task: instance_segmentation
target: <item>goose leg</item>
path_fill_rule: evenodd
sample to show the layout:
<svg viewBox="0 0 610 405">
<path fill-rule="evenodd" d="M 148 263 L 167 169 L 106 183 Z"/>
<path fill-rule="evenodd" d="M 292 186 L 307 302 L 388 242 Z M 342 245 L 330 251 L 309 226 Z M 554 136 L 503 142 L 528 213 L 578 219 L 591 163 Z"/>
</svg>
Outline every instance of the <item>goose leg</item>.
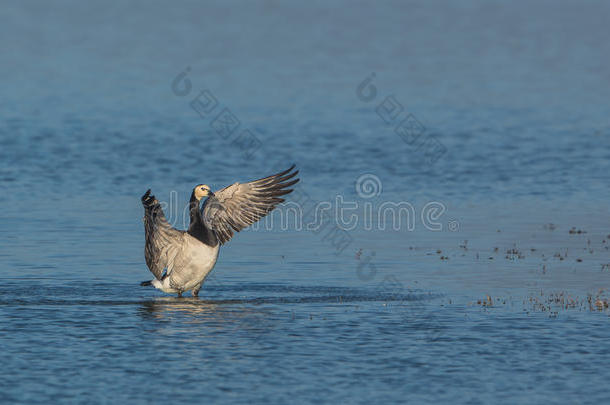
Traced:
<svg viewBox="0 0 610 405">
<path fill-rule="evenodd" d="M 194 297 L 198 297 L 198 294 L 201 288 L 201 284 L 199 285 L 194 288 L 193 288 L 192 292 L 192 296 Z"/>
</svg>

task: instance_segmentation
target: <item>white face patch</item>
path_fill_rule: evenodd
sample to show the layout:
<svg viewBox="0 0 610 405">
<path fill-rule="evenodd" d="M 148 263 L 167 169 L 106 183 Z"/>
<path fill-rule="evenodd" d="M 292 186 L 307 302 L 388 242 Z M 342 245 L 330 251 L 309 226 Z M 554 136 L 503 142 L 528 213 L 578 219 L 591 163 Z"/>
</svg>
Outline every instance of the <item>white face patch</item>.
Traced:
<svg viewBox="0 0 610 405">
<path fill-rule="evenodd" d="M 209 195 L 210 189 L 207 185 L 203 184 L 199 184 L 201 185 L 197 185 L 194 189 L 194 194 L 197 200 L 201 200 L 200 199 Z"/>
</svg>

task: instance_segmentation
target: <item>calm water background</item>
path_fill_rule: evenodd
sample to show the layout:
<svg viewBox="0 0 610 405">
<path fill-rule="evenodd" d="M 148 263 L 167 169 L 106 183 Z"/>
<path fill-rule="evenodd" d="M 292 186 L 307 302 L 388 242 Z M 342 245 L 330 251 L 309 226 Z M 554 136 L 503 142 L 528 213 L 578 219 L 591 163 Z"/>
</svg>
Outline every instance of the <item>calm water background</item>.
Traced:
<svg viewBox="0 0 610 405">
<path fill-rule="evenodd" d="M 123 402 L 192 401 L 285 403 L 347 401 L 353 403 L 414 402 L 607 403 L 610 353 L 608 310 L 597 311 L 595 302 L 609 285 L 610 241 L 609 182 L 610 162 L 608 2 L 597 1 L 486 2 L 327 2 L 266 2 L 107 3 L 103 2 L 16 2 L 3 4 L 0 14 L 0 203 L 0 362 L 0 402 Z M 199 300 L 174 298 L 137 284 L 150 276 L 144 262 L 140 196 L 149 187 L 165 202 L 176 196 L 176 225 L 194 184 L 205 182 L 214 188 L 266 175 L 295 161 L 303 178 L 299 190 L 315 201 L 356 201 L 361 221 L 365 204 L 406 201 L 415 207 L 414 230 L 366 230 L 362 221 L 349 233 L 350 244 L 340 251 L 322 234 L 294 229 L 249 230 L 238 235 L 224 248 L 212 277 L 205 285 Z M 436 162 L 399 138 L 374 110 L 390 94 L 447 149 Z M 260 140 L 261 147 L 248 159 L 238 143 L 220 137 L 209 124 L 225 106 Z M 214 113 L 202 119 L 188 103 L 206 88 L 220 103 Z M 419 218 L 426 202 L 443 203 L 440 232 L 428 230 Z M 366 200 L 355 192 L 356 179 L 369 172 L 381 181 L 382 191 Z M 357 96 L 357 86 L 374 71 L 375 100 L 366 103 Z M 188 67 L 191 91 L 183 97 L 172 92 L 172 81 Z M 572 297 L 564 302 L 552 294 Z"/>
</svg>

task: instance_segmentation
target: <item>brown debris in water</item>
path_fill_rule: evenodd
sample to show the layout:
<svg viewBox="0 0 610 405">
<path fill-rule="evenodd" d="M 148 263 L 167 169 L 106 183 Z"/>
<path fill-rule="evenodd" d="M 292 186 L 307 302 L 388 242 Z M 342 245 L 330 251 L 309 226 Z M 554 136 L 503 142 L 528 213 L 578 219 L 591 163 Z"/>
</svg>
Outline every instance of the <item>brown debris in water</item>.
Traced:
<svg viewBox="0 0 610 405">
<path fill-rule="evenodd" d="M 575 229 L 577 228 L 573 227 L 569 230 L 569 234 L 586 234 L 587 232 L 580 229 Z"/>
<path fill-rule="evenodd" d="M 485 307 L 489 307 L 493 306 L 493 300 L 490 295 L 486 295 L 486 298 L 482 300 L 478 300 L 477 303 L 477 304 Z"/>
<path fill-rule="evenodd" d="M 539 296 L 531 295 L 526 303 L 524 300 L 524 304 L 528 304 L 532 306 L 532 311 L 539 312 L 547 312 L 552 316 L 557 316 L 560 311 L 570 310 L 589 311 L 602 311 L 608 309 L 609 305 L 609 300 L 604 294 L 606 290 L 600 289 L 596 295 L 589 294 L 585 297 L 574 296 L 564 291 L 551 293 L 546 295 L 541 291 Z"/>
</svg>

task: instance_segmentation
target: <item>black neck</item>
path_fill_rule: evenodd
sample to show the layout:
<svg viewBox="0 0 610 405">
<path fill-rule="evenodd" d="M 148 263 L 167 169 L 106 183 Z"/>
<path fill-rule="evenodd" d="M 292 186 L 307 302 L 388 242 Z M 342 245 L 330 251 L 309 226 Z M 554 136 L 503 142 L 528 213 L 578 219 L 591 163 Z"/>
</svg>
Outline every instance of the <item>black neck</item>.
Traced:
<svg viewBox="0 0 610 405">
<path fill-rule="evenodd" d="M 195 196 L 194 191 L 190 198 L 189 206 L 190 220 L 189 228 L 187 232 L 192 236 L 204 243 L 211 246 L 218 244 L 218 241 L 214 232 L 207 228 L 203 220 L 199 206 L 199 201 Z"/>
</svg>

